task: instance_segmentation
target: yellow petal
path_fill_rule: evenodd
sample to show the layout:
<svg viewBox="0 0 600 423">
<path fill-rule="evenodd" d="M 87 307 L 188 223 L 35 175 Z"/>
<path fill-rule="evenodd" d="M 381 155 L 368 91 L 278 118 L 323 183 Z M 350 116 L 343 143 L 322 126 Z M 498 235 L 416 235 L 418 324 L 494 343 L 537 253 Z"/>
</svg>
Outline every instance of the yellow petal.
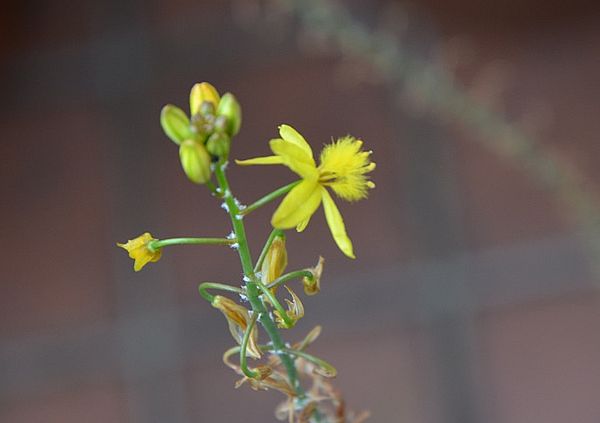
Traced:
<svg viewBox="0 0 600 423">
<path fill-rule="evenodd" d="M 347 256 L 351 258 L 355 258 L 351 241 L 347 235 L 343 219 L 329 192 L 323 187 L 321 187 L 322 198 L 326 219 L 334 240 L 342 252 Z"/>
<path fill-rule="evenodd" d="M 288 229 L 296 226 L 310 217 L 317 209 L 321 201 L 320 186 L 314 181 L 304 180 L 290 191 L 283 200 L 273 215 L 271 222 L 275 228 Z"/>
<path fill-rule="evenodd" d="M 318 172 L 313 157 L 295 144 L 281 139 L 274 139 L 270 141 L 271 151 L 282 158 L 284 164 L 304 179 L 316 180 L 318 177 Z"/>
<path fill-rule="evenodd" d="M 313 154 L 310 146 L 301 134 L 298 133 L 295 129 L 288 125 L 283 124 L 279 127 L 279 131 L 281 138 L 298 146 L 303 150 L 312 158 Z"/>
<path fill-rule="evenodd" d="M 278 156 L 267 156 L 263 157 L 259 157 L 243 160 L 235 160 L 236 164 L 245 166 L 246 165 L 266 165 L 279 164 L 283 164 L 283 159 Z"/>
<path fill-rule="evenodd" d="M 151 254 L 143 253 L 137 255 L 134 259 L 134 271 L 136 272 L 140 271 L 143 267 L 151 261 L 152 261 L 153 257 Z"/>
<path fill-rule="evenodd" d="M 296 231 L 299 232 L 303 232 L 307 226 L 310 221 L 311 216 L 310 216 L 296 226 Z"/>
</svg>

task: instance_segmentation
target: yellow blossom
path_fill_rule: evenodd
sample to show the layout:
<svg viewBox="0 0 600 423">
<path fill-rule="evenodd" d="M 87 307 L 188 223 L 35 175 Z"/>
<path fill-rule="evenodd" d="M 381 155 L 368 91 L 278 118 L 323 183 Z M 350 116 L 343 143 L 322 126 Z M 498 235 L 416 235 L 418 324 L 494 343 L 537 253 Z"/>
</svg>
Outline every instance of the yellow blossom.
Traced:
<svg viewBox="0 0 600 423">
<path fill-rule="evenodd" d="M 118 243 L 116 245 L 128 251 L 130 258 L 134 259 L 134 270 L 137 272 L 141 270 L 147 263 L 158 261 L 161 257 L 161 249 L 153 249 L 149 247 L 149 243 L 157 240 L 149 233 L 147 232 L 132 240 L 128 240 L 126 244 Z"/>
<path fill-rule="evenodd" d="M 336 195 L 347 201 L 356 201 L 367 197 L 368 189 L 374 188 L 374 183 L 369 180 L 366 174 L 375 169 L 375 164 L 369 160 L 371 152 L 362 150 L 362 141 L 350 136 L 343 137 L 325 146 L 320 155 L 320 165 L 316 165 L 311 148 L 302 135 L 289 125 L 281 125 L 279 131 L 281 138 L 270 140 L 270 146 L 274 156 L 260 157 L 236 162 L 241 165 L 259 165 L 282 164 L 288 167 L 302 178 L 302 181 L 287 194 L 273 215 L 271 222 L 275 228 L 286 229 L 294 227 L 299 231 L 304 230 L 310 219 L 322 202 L 326 219 L 334 239 L 341 251 L 349 257 L 354 258 L 353 247 L 346 231 L 343 219 L 327 188 L 331 188 Z"/>
</svg>

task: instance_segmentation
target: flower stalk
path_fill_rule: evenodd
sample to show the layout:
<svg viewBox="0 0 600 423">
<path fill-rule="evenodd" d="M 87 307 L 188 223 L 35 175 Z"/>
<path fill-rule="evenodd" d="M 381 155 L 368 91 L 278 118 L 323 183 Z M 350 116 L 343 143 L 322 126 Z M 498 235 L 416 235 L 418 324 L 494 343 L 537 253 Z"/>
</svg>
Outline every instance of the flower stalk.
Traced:
<svg viewBox="0 0 600 423">
<path fill-rule="evenodd" d="M 210 303 L 212 303 L 214 299 L 214 295 L 211 294 L 207 291 L 210 289 L 216 289 L 224 291 L 236 293 L 240 295 L 245 295 L 245 291 L 243 289 L 225 284 L 209 282 L 203 282 L 198 286 L 198 290 L 201 296 L 205 299 Z"/>
<path fill-rule="evenodd" d="M 180 245 L 221 245 L 230 246 L 236 243 L 238 241 L 234 238 L 171 238 L 165 239 L 152 241 L 148 243 L 148 247 L 151 251 L 160 249 L 167 246 Z"/>
<path fill-rule="evenodd" d="M 299 384 L 297 371 L 293 359 L 288 353 L 284 352 L 285 345 L 274 322 L 268 313 L 263 302 L 259 297 L 261 292 L 258 286 L 256 277 L 252 263 L 251 255 L 246 236 L 243 220 L 239 218 L 239 208 L 231 191 L 225 171 L 227 165 L 225 161 L 220 161 L 215 168 L 215 175 L 219 185 L 220 190 L 224 193 L 224 200 L 227 206 L 234 232 L 238 241 L 238 251 L 246 283 L 246 294 L 254 313 L 258 315 L 258 319 L 270 339 L 273 346 L 279 352 L 278 354 L 286 370 L 290 384 L 294 389 L 298 396 L 303 396 L 302 389 Z"/>
</svg>

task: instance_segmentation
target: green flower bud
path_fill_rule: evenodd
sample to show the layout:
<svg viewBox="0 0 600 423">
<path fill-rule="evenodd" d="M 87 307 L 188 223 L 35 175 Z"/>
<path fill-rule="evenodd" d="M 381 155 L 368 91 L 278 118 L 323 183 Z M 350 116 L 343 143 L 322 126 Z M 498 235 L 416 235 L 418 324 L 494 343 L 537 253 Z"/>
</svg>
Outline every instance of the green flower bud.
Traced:
<svg viewBox="0 0 600 423">
<path fill-rule="evenodd" d="M 227 158 L 230 148 L 231 139 L 227 134 L 220 132 L 216 132 L 210 136 L 206 144 L 207 149 L 213 156 L 223 157 Z"/>
<path fill-rule="evenodd" d="M 179 145 L 185 140 L 193 137 L 193 133 L 190 126 L 190 122 L 186 114 L 178 107 L 169 104 L 163 107 L 161 111 L 160 122 L 163 130 L 168 137 L 175 143 Z"/>
<path fill-rule="evenodd" d="M 186 140 L 181 143 L 179 152 L 181 164 L 184 171 L 188 178 L 193 182 L 199 184 L 205 183 L 210 179 L 211 173 L 210 165 L 211 161 L 210 155 L 202 144 L 192 140 Z"/>
<path fill-rule="evenodd" d="M 223 116 L 227 118 L 228 126 L 228 132 L 230 136 L 234 136 L 239 132 L 241 125 L 242 119 L 241 108 L 238 102 L 234 96 L 230 93 L 225 93 L 221 99 L 217 108 L 216 116 Z"/>
</svg>

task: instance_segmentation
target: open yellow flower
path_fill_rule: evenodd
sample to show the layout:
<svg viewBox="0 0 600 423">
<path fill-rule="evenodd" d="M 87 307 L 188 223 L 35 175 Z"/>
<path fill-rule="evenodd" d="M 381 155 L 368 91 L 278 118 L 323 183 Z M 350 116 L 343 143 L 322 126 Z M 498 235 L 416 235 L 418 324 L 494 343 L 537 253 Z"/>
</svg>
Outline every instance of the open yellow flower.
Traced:
<svg viewBox="0 0 600 423">
<path fill-rule="evenodd" d="M 367 197 L 368 189 L 375 187 L 366 175 L 375 168 L 375 163 L 370 161 L 370 151 L 362 151 L 362 141 L 350 136 L 343 137 L 325 146 L 320 155 L 320 165 L 316 165 L 311 148 L 302 135 L 289 125 L 281 125 L 279 131 L 281 138 L 270 140 L 270 147 L 275 155 L 244 160 L 235 162 L 241 165 L 260 165 L 283 164 L 299 175 L 303 180 L 287 194 L 273 215 L 271 222 L 275 228 L 286 229 L 294 227 L 299 231 L 304 230 L 313 214 L 322 202 L 328 225 L 335 241 L 341 251 L 349 257 L 355 258 L 351 241 L 347 235 L 343 219 L 327 188 L 331 188 L 340 198 L 349 201 L 356 201 Z"/>
<path fill-rule="evenodd" d="M 126 250 L 129 254 L 130 258 L 134 259 L 134 270 L 137 272 L 141 270 L 147 263 L 158 261 L 161 257 L 162 252 L 161 249 L 151 249 L 148 245 L 150 242 L 155 240 L 150 233 L 147 232 L 132 240 L 128 240 L 126 244 L 117 243 L 118 246 Z"/>
</svg>

